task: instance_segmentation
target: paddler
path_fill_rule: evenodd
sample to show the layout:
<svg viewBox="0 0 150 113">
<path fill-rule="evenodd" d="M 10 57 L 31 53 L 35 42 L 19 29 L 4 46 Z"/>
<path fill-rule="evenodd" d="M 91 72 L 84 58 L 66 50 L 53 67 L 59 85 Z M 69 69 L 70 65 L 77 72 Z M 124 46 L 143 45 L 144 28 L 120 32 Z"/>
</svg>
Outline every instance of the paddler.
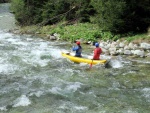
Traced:
<svg viewBox="0 0 150 113">
<path fill-rule="evenodd" d="M 102 49 L 99 47 L 99 43 L 95 43 L 95 47 L 96 47 L 94 50 L 93 60 L 100 60 L 100 54 L 102 53 Z"/>
<path fill-rule="evenodd" d="M 80 44 L 80 41 L 77 41 L 76 44 L 78 45 L 72 48 L 73 51 L 76 51 L 75 56 L 78 57 L 82 57 L 81 52 L 82 54 L 82 48 Z"/>
</svg>

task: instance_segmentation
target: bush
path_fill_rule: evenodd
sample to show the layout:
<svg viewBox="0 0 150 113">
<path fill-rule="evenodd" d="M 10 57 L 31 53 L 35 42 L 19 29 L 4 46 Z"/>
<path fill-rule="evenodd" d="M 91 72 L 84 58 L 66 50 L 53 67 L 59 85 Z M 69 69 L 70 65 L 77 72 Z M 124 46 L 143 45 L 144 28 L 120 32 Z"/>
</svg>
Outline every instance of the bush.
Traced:
<svg viewBox="0 0 150 113">
<path fill-rule="evenodd" d="M 88 23 L 79 23 L 77 24 L 65 26 L 61 27 L 63 26 L 60 25 L 56 27 L 51 28 L 51 31 L 50 29 L 49 34 L 53 34 L 56 33 L 60 34 L 61 38 L 61 39 L 65 40 L 69 40 L 73 42 L 76 40 L 81 39 L 88 41 L 92 41 L 94 42 L 100 40 L 106 40 L 110 39 L 111 40 L 115 39 L 115 40 L 119 38 L 116 34 L 116 36 L 114 35 L 110 32 L 102 32 L 97 25 Z"/>
</svg>

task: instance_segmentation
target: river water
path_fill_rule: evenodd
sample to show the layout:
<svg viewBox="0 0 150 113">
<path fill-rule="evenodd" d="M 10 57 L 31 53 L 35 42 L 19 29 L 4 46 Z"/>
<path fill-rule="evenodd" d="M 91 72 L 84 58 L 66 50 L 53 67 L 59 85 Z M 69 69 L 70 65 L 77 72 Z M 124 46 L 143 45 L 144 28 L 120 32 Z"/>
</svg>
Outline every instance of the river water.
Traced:
<svg viewBox="0 0 150 113">
<path fill-rule="evenodd" d="M 9 26 L 5 26 L 3 18 L 5 17 L 14 19 L 13 15 L 9 13 L 8 8 L 4 9 L 7 5 L 1 5 L 0 8 L 1 12 L 0 17 L 1 21 L 0 26 L 0 83 L 0 113 L 149 113 L 150 111 L 150 59 L 139 58 L 133 59 L 126 58 L 126 56 L 118 56 L 110 60 L 108 68 L 99 65 L 93 66 L 89 70 L 89 65 L 85 64 L 75 64 L 66 59 L 61 56 L 61 51 L 65 51 L 70 50 L 71 46 L 68 42 L 52 42 L 44 40 L 39 37 L 35 37 L 28 35 L 17 35 L 7 32 L 6 28 L 7 29 L 14 28 L 14 23 L 10 22 Z M 87 55 L 89 51 L 84 48 L 83 54 Z M 104 58 L 110 59 L 110 56 L 101 56 Z M 7 17 L 6 13 L 1 13 L 7 11 Z"/>
</svg>

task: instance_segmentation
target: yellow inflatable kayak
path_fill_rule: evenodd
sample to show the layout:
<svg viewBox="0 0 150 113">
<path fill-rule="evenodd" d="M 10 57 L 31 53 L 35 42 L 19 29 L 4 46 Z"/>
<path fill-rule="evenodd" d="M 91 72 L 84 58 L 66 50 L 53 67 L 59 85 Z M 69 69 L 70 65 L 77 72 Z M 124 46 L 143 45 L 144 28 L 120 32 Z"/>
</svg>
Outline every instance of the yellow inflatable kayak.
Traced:
<svg viewBox="0 0 150 113">
<path fill-rule="evenodd" d="M 62 51 L 62 56 L 69 59 L 70 60 L 77 63 L 81 63 L 94 64 L 92 65 L 97 64 L 104 64 L 108 61 L 106 60 L 93 60 L 86 58 L 78 57 L 72 56 L 68 53 L 63 53 Z"/>
</svg>

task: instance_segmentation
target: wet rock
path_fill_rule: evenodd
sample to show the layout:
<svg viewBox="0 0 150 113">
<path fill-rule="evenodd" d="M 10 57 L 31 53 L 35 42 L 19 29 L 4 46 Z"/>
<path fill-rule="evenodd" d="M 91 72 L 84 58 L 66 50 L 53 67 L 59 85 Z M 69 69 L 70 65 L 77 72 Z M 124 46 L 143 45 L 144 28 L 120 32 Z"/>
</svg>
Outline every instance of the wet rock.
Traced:
<svg viewBox="0 0 150 113">
<path fill-rule="evenodd" d="M 129 46 L 127 45 L 125 45 L 124 50 L 130 50 Z"/>
<path fill-rule="evenodd" d="M 146 43 L 141 43 L 140 46 L 141 48 L 146 49 L 150 49 L 150 44 Z"/>
<path fill-rule="evenodd" d="M 55 36 L 57 39 L 60 38 L 60 34 L 54 33 L 53 36 Z"/>
<path fill-rule="evenodd" d="M 117 50 L 117 53 L 121 54 L 125 53 L 124 52 L 123 48 L 121 48 Z"/>
<path fill-rule="evenodd" d="M 35 34 L 40 34 L 40 32 L 35 32 Z"/>
<path fill-rule="evenodd" d="M 129 43 L 128 47 L 130 48 L 128 49 L 133 49 L 134 46 L 133 43 Z"/>
<path fill-rule="evenodd" d="M 13 33 L 16 34 L 20 34 L 21 32 L 18 28 L 17 30 L 13 30 Z"/>
<path fill-rule="evenodd" d="M 148 53 L 144 56 L 149 57 L 150 57 L 150 53 Z"/>
<path fill-rule="evenodd" d="M 123 42 L 120 42 L 119 45 L 119 47 L 123 48 L 125 45 Z"/>
<path fill-rule="evenodd" d="M 51 40 L 55 40 L 58 39 L 54 36 L 50 36 L 49 40 L 50 39 Z"/>
<path fill-rule="evenodd" d="M 132 42 L 128 43 L 127 41 L 122 41 L 119 40 L 115 41 L 100 41 L 100 46 L 102 49 L 104 54 L 109 55 L 126 55 L 131 56 L 133 55 L 137 57 L 137 56 L 140 57 L 145 57 L 145 56 L 149 57 L 150 49 L 150 44 L 148 43 L 143 42 L 142 44 L 142 42 L 136 43 Z"/>
<path fill-rule="evenodd" d="M 141 57 L 144 57 L 145 55 L 143 50 L 136 50 L 133 52 L 135 56 L 136 55 L 137 55 Z"/>
<path fill-rule="evenodd" d="M 132 55 L 131 51 L 129 50 L 124 50 L 124 54 L 127 55 Z"/>
</svg>

